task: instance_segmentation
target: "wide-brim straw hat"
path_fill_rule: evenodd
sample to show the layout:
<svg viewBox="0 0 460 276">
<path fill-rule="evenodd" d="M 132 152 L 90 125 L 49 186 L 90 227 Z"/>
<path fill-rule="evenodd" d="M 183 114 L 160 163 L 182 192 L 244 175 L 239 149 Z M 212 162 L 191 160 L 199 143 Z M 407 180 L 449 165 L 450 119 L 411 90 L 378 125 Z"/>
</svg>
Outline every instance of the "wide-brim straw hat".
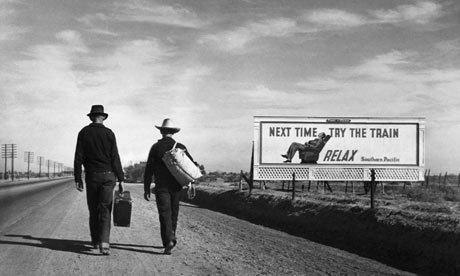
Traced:
<svg viewBox="0 0 460 276">
<path fill-rule="evenodd" d="M 180 128 L 176 127 L 174 123 L 171 119 L 167 118 L 165 120 L 164 118 L 162 125 L 160 126 L 154 126 L 160 130 L 168 130 L 175 133 L 180 131 Z"/>
<path fill-rule="evenodd" d="M 105 116 L 104 120 L 107 119 L 108 115 L 108 114 L 104 112 L 104 108 L 103 105 L 93 105 L 91 108 L 90 113 L 87 114 L 87 116 L 101 115 Z"/>
</svg>

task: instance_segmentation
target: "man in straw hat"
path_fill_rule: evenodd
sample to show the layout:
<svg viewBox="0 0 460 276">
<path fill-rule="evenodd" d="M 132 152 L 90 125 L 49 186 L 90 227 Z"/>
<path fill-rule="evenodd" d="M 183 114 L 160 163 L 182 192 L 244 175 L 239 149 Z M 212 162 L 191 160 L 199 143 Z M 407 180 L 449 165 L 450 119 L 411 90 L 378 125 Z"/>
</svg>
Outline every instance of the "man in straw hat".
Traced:
<svg viewBox="0 0 460 276">
<path fill-rule="evenodd" d="M 165 153 L 170 150 L 176 145 L 176 148 L 183 149 L 191 160 L 194 161 L 183 144 L 177 142 L 171 137 L 181 129 L 175 126 L 171 119 L 167 118 L 163 122 L 161 126 L 154 126 L 159 129 L 163 139 L 158 140 L 151 148 L 148 157 L 147 163 L 144 174 L 144 199 L 150 201 L 152 176 L 154 177 L 155 186 L 154 190 L 159 216 L 161 237 L 164 248 L 164 254 L 169 255 L 177 242 L 176 235 L 176 231 L 179 209 L 179 204 L 182 187 L 170 172 L 162 160 Z"/>
<path fill-rule="evenodd" d="M 124 176 L 117 147 L 116 139 L 114 133 L 108 128 L 103 125 L 103 121 L 108 117 L 102 105 L 93 105 L 89 114 L 87 114 L 92 123 L 82 129 L 78 135 L 74 161 L 74 174 L 77 191 L 84 191 L 82 177 L 82 165 L 84 166 L 86 187 L 87 203 L 89 211 L 89 225 L 91 237 L 91 241 L 94 249 L 99 249 L 103 255 L 110 255 L 109 242 L 110 235 L 113 192 L 117 178 L 119 182 L 119 191 L 123 192 L 123 186 Z"/>
</svg>

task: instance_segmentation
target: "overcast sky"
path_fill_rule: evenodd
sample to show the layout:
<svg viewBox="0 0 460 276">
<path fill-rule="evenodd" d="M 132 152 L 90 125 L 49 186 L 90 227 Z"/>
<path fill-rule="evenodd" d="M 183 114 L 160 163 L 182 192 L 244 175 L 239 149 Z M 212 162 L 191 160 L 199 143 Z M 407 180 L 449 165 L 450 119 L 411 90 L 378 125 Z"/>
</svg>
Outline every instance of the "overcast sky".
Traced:
<svg viewBox="0 0 460 276">
<path fill-rule="evenodd" d="M 0 0 L 0 96 L 1 102 L 0 143 L 17 143 L 18 151 L 17 167 L 24 166 L 24 150 L 72 167 L 77 133 L 89 121 L 86 115 L 93 104 L 103 104 L 110 117 L 104 122 L 116 135 L 123 165 L 146 160 L 151 145 L 161 136 L 156 128 L 167 117 L 172 118 L 182 130 L 174 138 L 186 145 L 195 159 L 209 171 L 232 171 L 249 170 L 253 131 L 253 115 L 319 116 L 426 117 L 426 169 L 460 173 L 458 142 L 460 134 L 460 2 L 455 0 L 291 0 L 200 0 L 194 1 L 122 0 L 118 1 Z"/>
</svg>

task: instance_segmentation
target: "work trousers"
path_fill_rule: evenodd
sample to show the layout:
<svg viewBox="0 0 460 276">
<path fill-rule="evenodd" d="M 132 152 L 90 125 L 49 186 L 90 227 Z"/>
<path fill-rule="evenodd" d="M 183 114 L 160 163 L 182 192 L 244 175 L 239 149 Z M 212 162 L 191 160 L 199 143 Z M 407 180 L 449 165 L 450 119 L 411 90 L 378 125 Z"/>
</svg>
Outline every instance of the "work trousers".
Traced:
<svg viewBox="0 0 460 276">
<path fill-rule="evenodd" d="M 287 157 L 288 160 L 292 160 L 292 159 L 295 155 L 297 151 L 305 151 L 307 148 L 308 147 L 304 144 L 296 142 L 293 142 L 288 149 L 287 154 L 286 153 Z"/>
<path fill-rule="evenodd" d="M 295 142 L 293 142 L 288 149 L 287 154 L 287 159 L 290 160 L 295 156 L 296 152 L 299 152 L 299 158 L 301 159 L 301 163 L 305 163 L 316 164 L 319 156 L 319 153 L 316 152 L 308 146 L 304 144 Z"/>
<path fill-rule="evenodd" d="M 161 236 L 163 246 L 165 246 L 171 241 L 176 243 L 176 232 L 179 210 L 179 205 L 181 193 L 180 191 L 175 192 L 169 191 L 155 190 L 155 194 L 158 212 L 159 216 Z"/>
<path fill-rule="evenodd" d="M 113 192 L 116 181 L 115 175 L 111 172 L 106 173 L 88 173 L 85 178 L 86 182 L 87 203 L 89 211 L 89 225 L 92 244 L 98 244 L 102 242 L 109 244 L 111 224 L 111 217 L 113 197 Z"/>
</svg>

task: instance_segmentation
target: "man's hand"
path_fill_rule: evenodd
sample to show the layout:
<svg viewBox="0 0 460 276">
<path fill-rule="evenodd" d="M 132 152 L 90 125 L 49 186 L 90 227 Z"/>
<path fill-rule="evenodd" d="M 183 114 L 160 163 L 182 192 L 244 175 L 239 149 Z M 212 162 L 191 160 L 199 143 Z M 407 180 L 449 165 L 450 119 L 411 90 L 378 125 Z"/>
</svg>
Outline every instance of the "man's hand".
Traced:
<svg viewBox="0 0 460 276">
<path fill-rule="evenodd" d="M 76 188 L 79 192 L 82 192 L 84 189 L 83 184 L 80 180 L 80 182 L 75 182 Z"/>
<path fill-rule="evenodd" d="M 150 201 L 151 193 L 150 191 L 144 193 L 144 198 L 146 201 Z"/>
<path fill-rule="evenodd" d="M 188 186 L 188 190 L 187 193 L 188 199 L 192 199 L 196 196 L 196 192 L 195 187 L 193 182 L 190 182 Z"/>
<path fill-rule="evenodd" d="M 120 181 L 119 184 L 118 190 L 119 194 L 123 194 L 124 190 L 123 183 L 124 185 L 123 181 Z"/>
</svg>

